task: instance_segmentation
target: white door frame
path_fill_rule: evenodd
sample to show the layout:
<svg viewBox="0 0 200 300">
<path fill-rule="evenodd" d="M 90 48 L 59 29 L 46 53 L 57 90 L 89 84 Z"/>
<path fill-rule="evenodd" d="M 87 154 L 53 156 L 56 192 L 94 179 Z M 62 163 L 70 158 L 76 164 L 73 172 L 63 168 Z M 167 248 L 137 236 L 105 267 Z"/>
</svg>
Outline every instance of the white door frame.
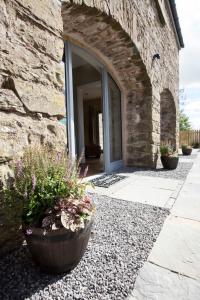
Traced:
<svg viewBox="0 0 200 300">
<path fill-rule="evenodd" d="M 71 45 L 70 43 L 65 41 L 64 43 L 65 51 L 65 98 L 66 110 L 67 122 L 66 122 L 68 137 L 68 151 L 70 156 L 74 159 L 76 156 L 75 135 L 74 114 L 74 106 L 73 87 L 73 83 L 72 62 L 72 50 Z"/>
<path fill-rule="evenodd" d="M 111 172 L 119 168 L 123 165 L 123 160 L 112 162 L 110 160 L 110 138 L 109 107 L 109 94 L 108 77 L 108 73 L 107 69 L 94 58 L 89 55 L 85 50 L 77 46 L 73 45 L 69 42 L 65 41 L 65 98 L 66 105 L 67 121 L 68 141 L 69 153 L 72 157 L 76 157 L 75 133 L 74 118 L 74 108 L 73 87 L 72 64 L 72 51 L 79 55 L 83 57 L 91 64 L 95 67 L 101 69 L 102 79 L 102 88 L 103 110 L 103 136 L 104 146 L 103 144 L 104 152 L 104 171 L 107 173 Z M 78 98 L 80 102 L 79 110 L 79 119 L 78 126 L 80 130 L 79 136 L 80 140 L 80 146 L 78 152 L 82 151 L 84 143 L 84 135 L 83 104 L 83 100 L 81 101 L 83 98 L 83 91 L 80 89 L 78 93 Z"/>
<path fill-rule="evenodd" d="M 110 159 L 110 120 L 109 101 L 110 97 L 109 94 L 108 77 L 108 73 L 106 69 L 107 68 L 103 68 L 102 73 L 102 80 L 103 100 L 103 115 L 104 141 L 104 148 L 105 154 L 106 154 L 104 159 L 105 161 L 105 173 L 109 173 L 118 169 L 123 166 L 123 159 L 117 161 L 111 162 Z M 123 157 L 123 152 L 122 155 Z"/>
<path fill-rule="evenodd" d="M 77 95 L 78 113 L 78 140 L 79 138 L 78 154 L 79 158 L 82 154 L 82 162 L 85 162 L 84 150 L 85 146 L 84 131 L 84 111 L 83 106 L 84 94 L 88 88 L 92 87 L 101 88 L 101 81 L 97 81 L 95 82 L 94 82 L 83 85 L 77 87 Z"/>
</svg>

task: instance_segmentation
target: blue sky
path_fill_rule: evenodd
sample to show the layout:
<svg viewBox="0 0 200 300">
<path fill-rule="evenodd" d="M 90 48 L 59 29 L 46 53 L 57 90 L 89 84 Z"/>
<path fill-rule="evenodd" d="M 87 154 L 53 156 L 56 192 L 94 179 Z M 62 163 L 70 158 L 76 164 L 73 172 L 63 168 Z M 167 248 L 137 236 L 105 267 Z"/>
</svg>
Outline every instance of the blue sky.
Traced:
<svg viewBox="0 0 200 300">
<path fill-rule="evenodd" d="M 194 129 L 200 129 L 200 0 L 176 0 L 177 9 L 185 45 L 185 48 L 181 50 L 180 55 L 180 88 L 184 88 L 186 98 L 187 98 L 186 104 L 184 106 L 184 111 L 189 117 L 192 125 Z"/>
</svg>

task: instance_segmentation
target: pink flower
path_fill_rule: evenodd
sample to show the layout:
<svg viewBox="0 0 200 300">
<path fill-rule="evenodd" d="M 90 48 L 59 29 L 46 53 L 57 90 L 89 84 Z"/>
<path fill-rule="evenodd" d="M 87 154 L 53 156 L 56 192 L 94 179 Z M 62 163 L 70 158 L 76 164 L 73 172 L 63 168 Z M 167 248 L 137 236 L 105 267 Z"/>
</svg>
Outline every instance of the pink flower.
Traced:
<svg viewBox="0 0 200 300">
<path fill-rule="evenodd" d="M 57 152 L 56 159 L 58 161 L 62 160 L 61 159 L 61 153 L 59 152 Z"/>
<path fill-rule="evenodd" d="M 32 230 L 31 229 L 27 229 L 26 231 L 26 235 L 31 235 L 32 234 Z"/>
</svg>

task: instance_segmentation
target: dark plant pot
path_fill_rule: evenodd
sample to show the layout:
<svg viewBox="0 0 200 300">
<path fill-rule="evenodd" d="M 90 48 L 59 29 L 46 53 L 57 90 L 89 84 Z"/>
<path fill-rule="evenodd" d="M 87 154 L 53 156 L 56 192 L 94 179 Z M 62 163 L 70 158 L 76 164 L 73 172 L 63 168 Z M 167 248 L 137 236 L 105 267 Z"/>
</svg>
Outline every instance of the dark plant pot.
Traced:
<svg viewBox="0 0 200 300">
<path fill-rule="evenodd" d="M 192 151 L 192 148 L 182 148 L 182 154 L 185 155 L 191 155 Z"/>
<path fill-rule="evenodd" d="M 200 148 L 200 143 L 196 142 L 196 144 L 195 142 L 193 148 L 196 149 Z"/>
<path fill-rule="evenodd" d="M 85 228 L 80 230 L 76 232 L 72 232 L 63 228 L 62 229 L 47 231 L 45 235 L 43 230 L 39 228 L 35 228 L 31 229 L 32 233 L 28 235 L 26 233 L 25 235 L 28 247 L 32 255 L 34 262 L 39 265 L 41 269 L 48 273 L 57 274 L 67 272 L 73 269 L 77 266 L 84 254 L 88 243 L 91 231 L 93 221 L 91 220 L 86 224 Z"/>
<path fill-rule="evenodd" d="M 176 169 L 178 164 L 179 158 L 179 157 L 162 156 L 161 156 L 161 161 L 164 168 L 164 169 L 168 169 L 171 170 Z"/>
</svg>

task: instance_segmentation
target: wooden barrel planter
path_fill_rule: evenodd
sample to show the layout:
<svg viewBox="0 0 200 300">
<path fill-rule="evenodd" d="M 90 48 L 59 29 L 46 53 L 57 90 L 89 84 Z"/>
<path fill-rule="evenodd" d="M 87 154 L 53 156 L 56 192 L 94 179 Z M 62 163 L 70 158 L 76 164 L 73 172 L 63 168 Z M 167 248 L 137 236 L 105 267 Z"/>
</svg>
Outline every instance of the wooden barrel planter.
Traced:
<svg viewBox="0 0 200 300">
<path fill-rule="evenodd" d="M 180 157 L 170 156 L 161 156 L 161 161 L 164 168 L 165 169 L 171 170 L 176 169 L 178 164 L 179 158 Z"/>
<path fill-rule="evenodd" d="M 28 247 L 30 251 L 34 261 L 43 271 L 54 274 L 58 274 L 68 272 L 76 267 L 85 253 L 89 239 L 91 231 L 93 221 L 91 220 L 86 224 L 85 228 L 80 230 L 76 232 L 69 231 L 64 228 L 61 229 L 48 231 L 44 235 L 44 230 L 39 228 L 31 228 L 31 232 L 29 229 L 29 234 L 25 233 L 25 237 L 27 242 Z"/>
</svg>

